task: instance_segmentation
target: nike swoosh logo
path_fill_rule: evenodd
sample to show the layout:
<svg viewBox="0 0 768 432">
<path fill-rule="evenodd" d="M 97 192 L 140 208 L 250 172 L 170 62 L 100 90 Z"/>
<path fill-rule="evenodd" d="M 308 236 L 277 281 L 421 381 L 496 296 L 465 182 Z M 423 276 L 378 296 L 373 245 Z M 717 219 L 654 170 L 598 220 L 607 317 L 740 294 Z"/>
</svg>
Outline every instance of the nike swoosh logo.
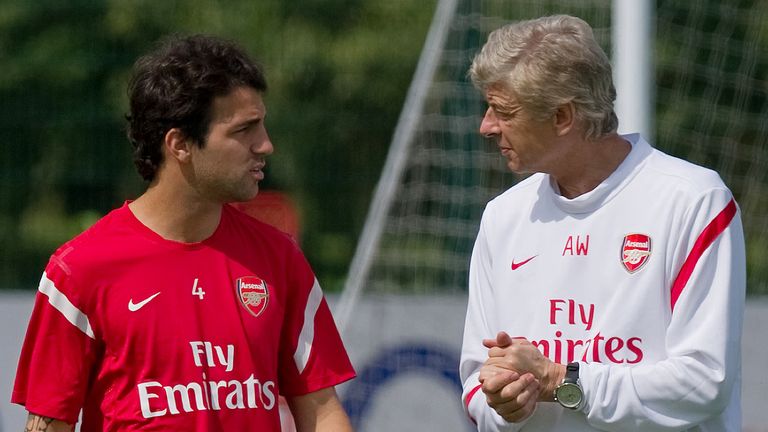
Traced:
<svg viewBox="0 0 768 432">
<path fill-rule="evenodd" d="M 129 300 L 128 307 L 129 311 L 134 312 L 139 310 L 140 309 L 152 300 L 162 292 L 158 292 L 138 303 L 133 303 L 132 299 Z"/>
<path fill-rule="evenodd" d="M 516 263 L 515 264 L 514 258 L 511 264 L 511 268 L 513 271 L 517 269 L 526 264 L 538 256 L 536 255 L 533 256 L 523 261 Z"/>
</svg>

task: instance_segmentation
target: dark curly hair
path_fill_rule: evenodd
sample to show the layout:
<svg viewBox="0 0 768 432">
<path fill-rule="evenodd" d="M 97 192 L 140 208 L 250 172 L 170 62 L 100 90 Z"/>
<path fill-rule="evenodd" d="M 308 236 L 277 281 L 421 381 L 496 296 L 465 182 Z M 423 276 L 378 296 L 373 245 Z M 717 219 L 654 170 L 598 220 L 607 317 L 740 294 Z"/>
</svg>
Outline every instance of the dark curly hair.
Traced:
<svg viewBox="0 0 768 432">
<path fill-rule="evenodd" d="M 147 181 L 152 181 L 162 161 L 162 143 L 165 135 L 171 128 L 177 128 L 199 146 L 204 147 L 211 118 L 211 109 L 214 98 L 225 95 L 237 87 L 245 86 L 250 87 L 262 93 L 266 92 L 267 84 L 261 67 L 250 59 L 246 53 L 233 42 L 206 35 L 182 36 L 174 35 L 162 41 L 154 51 L 138 59 L 134 66 L 134 72 L 128 88 L 130 104 L 130 112 L 126 117 L 128 121 L 128 137 L 133 147 L 133 161 L 140 175 Z"/>
</svg>

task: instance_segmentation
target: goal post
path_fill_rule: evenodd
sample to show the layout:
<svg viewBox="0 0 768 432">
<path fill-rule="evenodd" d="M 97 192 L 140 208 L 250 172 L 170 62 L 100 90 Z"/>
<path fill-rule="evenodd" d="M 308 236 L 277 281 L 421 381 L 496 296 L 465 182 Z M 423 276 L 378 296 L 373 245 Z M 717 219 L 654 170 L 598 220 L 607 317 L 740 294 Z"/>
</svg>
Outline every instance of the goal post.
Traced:
<svg viewBox="0 0 768 432">
<path fill-rule="evenodd" d="M 653 28 L 652 5 L 655 3 L 650 0 L 613 0 L 611 33 L 613 42 L 612 59 L 617 98 L 615 104 L 615 110 L 620 121 L 619 133 L 629 133 L 638 132 L 647 139 L 653 139 L 652 107 L 653 93 L 653 75 L 654 63 L 652 54 L 653 46 Z"/>
<path fill-rule="evenodd" d="M 414 136 L 417 123 L 426 100 L 426 96 L 442 54 L 442 49 L 459 0 L 439 0 L 413 79 L 408 91 L 393 137 L 381 177 L 378 183 L 370 206 L 368 215 L 349 270 L 336 311 L 336 319 L 342 333 L 349 321 L 349 315 L 358 298 L 371 266 L 376 247 L 379 243 L 384 226 L 384 220 L 391 207 L 394 197 L 397 192 L 397 186 L 405 169 L 409 150 L 409 145 Z"/>
</svg>

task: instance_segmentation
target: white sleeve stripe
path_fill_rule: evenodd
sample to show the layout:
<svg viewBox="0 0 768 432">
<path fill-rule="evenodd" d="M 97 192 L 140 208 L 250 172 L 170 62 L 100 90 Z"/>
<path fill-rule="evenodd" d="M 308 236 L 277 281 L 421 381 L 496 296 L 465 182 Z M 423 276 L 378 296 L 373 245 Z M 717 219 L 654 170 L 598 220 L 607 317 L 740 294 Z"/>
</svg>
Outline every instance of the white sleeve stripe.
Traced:
<svg viewBox="0 0 768 432">
<path fill-rule="evenodd" d="M 79 329 L 90 338 L 95 339 L 95 336 L 93 332 L 87 316 L 70 302 L 70 301 L 55 285 L 47 276 L 48 275 L 44 272 L 39 285 L 39 291 L 48 297 L 48 303 L 61 313 L 68 321 Z"/>
<path fill-rule="evenodd" d="M 294 354 L 294 358 L 299 374 L 303 372 L 309 360 L 314 336 L 314 321 L 316 313 L 321 303 L 323 297 L 319 282 L 315 279 L 314 284 L 310 292 L 304 312 L 304 321 L 302 329 L 300 333 L 296 350 Z"/>
</svg>

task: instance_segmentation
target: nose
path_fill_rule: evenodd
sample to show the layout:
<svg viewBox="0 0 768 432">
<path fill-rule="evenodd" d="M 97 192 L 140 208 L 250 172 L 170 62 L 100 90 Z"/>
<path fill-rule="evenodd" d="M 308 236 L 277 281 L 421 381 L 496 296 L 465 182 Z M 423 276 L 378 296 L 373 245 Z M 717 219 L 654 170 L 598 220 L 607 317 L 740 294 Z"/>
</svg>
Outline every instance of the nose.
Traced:
<svg viewBox="0 0 768 432">
<path fill-rule="evenodd" d="M 498 120 L 493 110 L 489 107 L 486 111 L 480 126 L 479 131 L 484 137 L 489 138 L 499 134 L 499 127 Z"/>
<path fill-rule="evenodd" d="M 265 129 L 259 138 L 252 147 L 252 152 L 257 154 L 264 155 L 270 155 L 274 152 L 274 147 L 266 130 Z"/>
</svg>

